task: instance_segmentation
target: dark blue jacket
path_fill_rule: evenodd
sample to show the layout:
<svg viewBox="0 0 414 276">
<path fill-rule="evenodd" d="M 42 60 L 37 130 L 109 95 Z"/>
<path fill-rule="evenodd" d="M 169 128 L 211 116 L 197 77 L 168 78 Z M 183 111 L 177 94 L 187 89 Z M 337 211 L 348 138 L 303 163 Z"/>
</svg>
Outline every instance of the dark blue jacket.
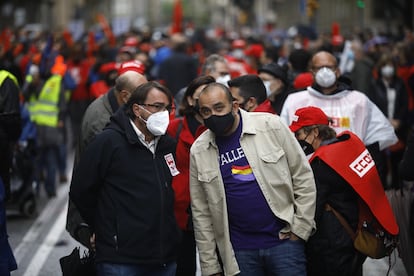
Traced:
<svg viewBox="0 0 414 276">
<path fill-rule="evenodd" d="M 3 182 L 0 176 L 0 275 L 10 275 L 10 271 L 17 270 L 17 265 L 13 253 L 8 242 L 8 237 L 7 232 L 6 225 L 5 202 L 4 204 L 5 196 L 5 191 Z"/>
<path fill-rule="evenodd" d="M 130 120 L 125 113 L 125 108 L 120 108 L 111 118 L 111 122 L 88 146 L 82 155 L 73 175 L 70 193 L 70 197 L 78 209 L 85 222 L 91 226 L 96 234 L 96 262 L 103 262 L 133 264 L 164 264 L 176 260 L 176 248 L 180 240 L 180 232 L 176 222 L 173 210 L 174 194 L 171 184 L 172 176 L 165 157 L 171 154 L 175 157 L 175 141 L 168 136 L 161 136 L 154 154 L 141 143 L 131 124 Z"/>
</svg>

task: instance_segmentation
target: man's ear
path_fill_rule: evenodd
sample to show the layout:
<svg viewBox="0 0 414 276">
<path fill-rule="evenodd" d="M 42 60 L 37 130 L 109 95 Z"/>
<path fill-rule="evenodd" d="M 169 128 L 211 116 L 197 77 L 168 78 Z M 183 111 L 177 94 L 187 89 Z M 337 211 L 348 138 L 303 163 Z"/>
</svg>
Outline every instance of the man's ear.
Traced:
<svg viewBox="0 0 414 276">
<path fill-rule="evenodd" d="M 258 106 L 257 101 L 258 100 L 254 97 L 250 97 L 247 101 L 247 106 L 248 106 L 247 110 L 253 109 L 257 107 Z"/>
<path fill-rule="evenodd" d="M 316 136 L 314 137 L 319 137 L 319 128 L 317 127 L 313 128 L 312 131 L 314 131 Z"/>
<path fill-rule="evenodd" d="M 129 92 L 125 90 L 121 90 L 120 93 L 121 99 L 124 104 L 127 102 L 130 96 L 130 93 Z"/>
<path fill-rule="evenodd" d="M 239 104 L 238 103 L 236 100 L 233 100 L 232 105 L 232 110 L 237 113 L 239 108 Z"/>
<path fill-rule="evenodd" d="M 140 113 L 139 110 L 140 108 L 138 104 L 133 104 L 132 106 L 132 110 L 134 114 L 136 117 L 140 117 Z"/>
</svg>

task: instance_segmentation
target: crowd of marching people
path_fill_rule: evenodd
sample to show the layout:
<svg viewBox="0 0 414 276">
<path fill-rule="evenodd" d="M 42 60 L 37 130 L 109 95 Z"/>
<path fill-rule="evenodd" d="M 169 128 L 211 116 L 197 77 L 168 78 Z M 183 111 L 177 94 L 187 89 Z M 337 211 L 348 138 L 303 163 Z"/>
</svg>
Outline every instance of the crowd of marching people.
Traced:
<svg viewBox="0 0 414 276">
<path fill-rule="evenodd" d="M 96 249 L 97 275 L 109 275 L 114 270 L 135 275 L 194 275 L 198 261 L 203 275 L 330 275 L 361 275 L 366 255 L 356 252 L 350 237 L 334 214 L 340 212 L 355 231 L 358 226 L 358 209 L 362 200 L 386 231 L 393 237 L 404 230 L 392 213 L 384 191 L 402 189 L 413 176 L 409 166 L 412 156 L 414 119 L 414 31 L 406 29 L 403 33 L 390 35 L 368 31 L 346 35 L 326 33 L 312 40 L 300 34 L 282 35 L 275 30 L 256 35 L 217 29 L 213 32 L 171 33 L 158 31 L 132 30 L 113 40 L 90 33 L 75 42 L 68 32 L 54 33 L 45 32 L 35 33 L 5 30 L 0 39 L 0 68 L 5 75 L 0 75 L 0 140 L 10 124 L 10 117 L 4 117 L 3 91 L 14 85 L 18 87 L 19 109 L 12 111 L 22 118 L 17 137 L 11 134 L 8 143 L 15 142 L 10 155 L 18 149 L 26 149 L 33 166 L 31 177 L 38 184 L 37 193 L 44 192 L 49 199 L 55 197 L 58 183 L 70 183 L 67 231 L 83 245 Z M 69 152 L 75 152 L 74 172 L 66 171 Z M 364 165 L 347 171 L 348 163 L 359 158 Z M 0 177 L 5 187 L 10 187 L 10 177 L 5 174 Z M 6 188 L 4 197 L 13 200 L 13 194 Z M 357 181 L 370 184 L 363 189 L 356 186 Z M 84 222 L 90 227 L 85 230 L 77 227 Z M 384 204 L 381 210 L 374 199 Z"/>
</svg>

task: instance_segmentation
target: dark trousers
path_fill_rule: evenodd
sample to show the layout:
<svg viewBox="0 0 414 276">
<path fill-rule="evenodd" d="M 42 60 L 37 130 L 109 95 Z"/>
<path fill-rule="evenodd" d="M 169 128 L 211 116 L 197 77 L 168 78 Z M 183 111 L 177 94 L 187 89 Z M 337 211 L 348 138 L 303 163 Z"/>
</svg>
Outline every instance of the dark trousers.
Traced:
<svg viewBox="0 0 414 276">
<path fill-rule="evenodd" d="M 196 246 L 195 239 L 193 231 L 182 231 L 182 241 L 179 247 L 179 252 L 177 261 L 177 265 L 176 276 L 194 276 L 196 272 Z"/>
</svg>

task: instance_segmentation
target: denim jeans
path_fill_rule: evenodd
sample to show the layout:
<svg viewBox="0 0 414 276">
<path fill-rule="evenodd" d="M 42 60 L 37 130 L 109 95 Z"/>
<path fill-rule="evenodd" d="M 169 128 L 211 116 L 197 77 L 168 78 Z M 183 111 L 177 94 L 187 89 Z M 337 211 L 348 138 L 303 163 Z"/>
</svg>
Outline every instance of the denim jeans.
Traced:
<svg viewBox="0 0 414 276">
<path fill-rule="evenodd" d="M 39 165 L 42 171 L 44 168 L 46 173 L 44 181 L 45 187 L 46 192 L 49 197 L 56 195 L 56 175 L 58 168 L 59 150 L 58 146 L 48 146 L 40 148 L 40 163 Z"/>
<path fill-rule="evenodd" d="M 303 240 L 287 240 L 278 245 L 269 249 L 247 250 L 239 250 L 234 252 L 240 269 L 240 276 L 271 276 L 269 275 L 278 276 L 299 276 L 306 275 L 306 267 L 305 244 Z"/>
<path fill-rule="evenodd" d="M 99 263 L 96 265 L 97 271 L 97 276 L 158 276 L 174 276 L 176 272 L 176 262 L 171 262 L 162 266 L 158 265 L 139 265 L 127 264 L 105 263 Z"/>
</svg>

